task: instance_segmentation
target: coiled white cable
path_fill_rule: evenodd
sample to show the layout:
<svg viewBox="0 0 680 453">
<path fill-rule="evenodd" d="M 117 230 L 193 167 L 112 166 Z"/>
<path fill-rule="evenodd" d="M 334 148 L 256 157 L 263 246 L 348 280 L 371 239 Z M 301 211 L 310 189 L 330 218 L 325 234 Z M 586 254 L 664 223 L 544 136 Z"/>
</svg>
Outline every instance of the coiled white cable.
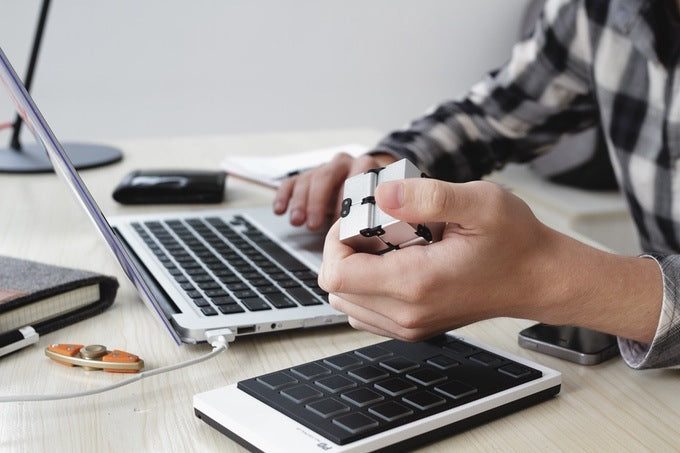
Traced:
<svg viewBox="0 0 680 453">
<path fill-rule="evenodd" d="M 180 363 L 138 373 L 130 377 L 115 383 L 94 389 L 85 391 L 59 394 L 43 394 L 29 395 L 7 396 L 0 396 L 0 403 L 21 402 L 46 401 L 50 401 L 83 397 L 106 392 L 141 380 L 145 378 L 165 373 L 196 364 L 210 359 L 216 356 L 223 351 L 228 350 L 228 342 L 233 341 L 234 335 L 230 331 L 226 334 L 220 334 L 212 336 L 207 332 L 208 341 L 213 347 L 212 351 L 200 357 L 188 360 Z"/>
</svg>

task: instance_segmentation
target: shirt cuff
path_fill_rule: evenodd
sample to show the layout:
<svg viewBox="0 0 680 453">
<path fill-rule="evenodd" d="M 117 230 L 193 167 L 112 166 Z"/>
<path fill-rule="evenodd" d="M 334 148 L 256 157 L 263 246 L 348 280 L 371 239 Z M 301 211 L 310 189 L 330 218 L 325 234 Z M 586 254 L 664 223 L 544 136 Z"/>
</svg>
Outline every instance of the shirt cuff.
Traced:
<svg viewBox="0 0 680 453">
<path fill-rule="evenodd" d="M 652 343 L 648 344 L 624 338 L 618 336 L 618 343 L 622 357 L 628 366 L 634 369 L 641 369 L 676 366 L 680 363 L 680 358 L 677 354 L 680 350 L 680 345 L 677 340 L 680 320 L 675 318 L 680 317 L 680 313 L 676 311 L 678 295 L 671 289 L 675 287 L 675 280 L 674 275 L 679 272 L 677 255 L 673 263 L 666 262 L 669 257 L 650 255 L 643 255 L 639 257 L 656 260 L 663 275 L 663 294 L 662 307 L 657 327 Z"/>
</svg>

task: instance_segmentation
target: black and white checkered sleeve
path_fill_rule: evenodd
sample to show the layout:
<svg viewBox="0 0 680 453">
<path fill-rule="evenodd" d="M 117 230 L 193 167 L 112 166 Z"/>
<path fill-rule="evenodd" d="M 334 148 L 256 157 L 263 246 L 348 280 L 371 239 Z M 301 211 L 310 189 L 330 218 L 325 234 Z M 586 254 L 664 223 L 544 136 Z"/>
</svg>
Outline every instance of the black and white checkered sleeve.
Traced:
<svg viewBox="0 0 680 453">
<path fill-rule="evenodd" d="M 492 73 L 472 88 L 465 98 L 443 103 L 405 129 L 393 132 L 379 143 L 375 149 L 389 152 L 400 158 L 406 157 L 435 178 L 457 182 L 473 180 L 501 167 L 507 161 L 527 161 L 553 145 L 564 135 L 591 126 L 598 121 L 589 68 L 592 58 L 589 45 L 587 19 L 583 6 L 580 1 L 550 0 L 546 5 L 531 37 L 514 46 L 511 59 L 499 70 Z"/>
<path fill-rule="evenodd" d="M 619 344 L 622 356 L 628 365 L 636 369 L 672 367 L 680 365 L 680 289 L 677 284 L 680 280 L 680 255 L 645 255 L 656 260 L 662 272 L 664 281 L 663 299 L 660 317 L 652 344 L 645 344 L 622 338 L 619 338 Z"/>
</svg>

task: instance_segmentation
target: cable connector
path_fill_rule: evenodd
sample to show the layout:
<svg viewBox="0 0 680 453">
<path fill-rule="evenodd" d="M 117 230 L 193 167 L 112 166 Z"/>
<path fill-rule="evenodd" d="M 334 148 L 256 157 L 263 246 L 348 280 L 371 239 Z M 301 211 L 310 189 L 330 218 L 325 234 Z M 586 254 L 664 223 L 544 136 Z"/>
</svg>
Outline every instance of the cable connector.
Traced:
<svg viewBox="0 0 680 453">
<path fill-rule="evenodd" d="M 234 341 L 235 335 L 231 329 L 227 328 L 222 328 L 218 329 L 209 330 L 205 331 L 206 341 L 214 348 L 218 348 L 222 347 L 227 350 L 228 344 Z"/>
</svg>

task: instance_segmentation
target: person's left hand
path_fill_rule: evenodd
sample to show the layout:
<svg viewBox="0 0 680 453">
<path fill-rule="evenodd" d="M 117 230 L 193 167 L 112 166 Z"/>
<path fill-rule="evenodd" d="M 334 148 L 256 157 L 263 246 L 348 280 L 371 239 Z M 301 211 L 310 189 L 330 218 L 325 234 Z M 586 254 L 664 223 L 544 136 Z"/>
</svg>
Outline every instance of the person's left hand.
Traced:
<svg viewBox="0 0 680 453">
<path fill-rule="evenodd" d="M 408 179 L 380 184 L 375 194 L 377 205 L 386 213 L 398 219 L 414 223 L 441 221 L 448 222 L 441 241 L 425 246 L 413 246 L 380 255 L 358 253 L 339 241 L 338 222 L 333 225 L 326 238 L 323 261 L 319 277 L 319 285 L 330 293 L 329 300 L 333 307 L 347 314 L 353 327 L 385 336 L 415 341 L 483 319 L 500 316 L 514 316 L 529 317 L 544 300 L 556 300 L 553 296 L 555 272 L 557 268 L 551 248 L 555 245 L 555 232 L 539 222 L 523 201 L 495 184 L 484 182 L 456 184 L 429 179 Z"/>
</svg>

